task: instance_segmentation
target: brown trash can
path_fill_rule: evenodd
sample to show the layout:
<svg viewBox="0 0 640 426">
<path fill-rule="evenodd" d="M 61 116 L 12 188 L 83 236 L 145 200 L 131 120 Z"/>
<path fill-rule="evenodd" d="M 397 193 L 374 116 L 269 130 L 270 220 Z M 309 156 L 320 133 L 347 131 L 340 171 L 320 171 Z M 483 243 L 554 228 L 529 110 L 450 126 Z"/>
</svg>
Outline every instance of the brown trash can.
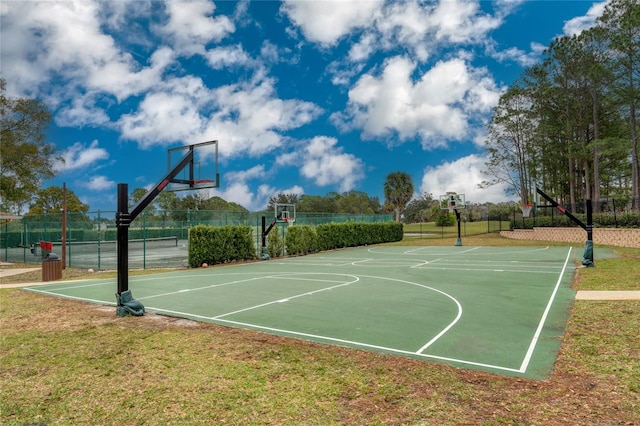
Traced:
<svg viewBox="0 0 640 426">
<path fill-rule="evenodd" d="M 42 282 L 58 280 L 62 278 L 62 260 L 54 253 L 50 253 L 46 255 L 42 262 Z"/>
</svg>

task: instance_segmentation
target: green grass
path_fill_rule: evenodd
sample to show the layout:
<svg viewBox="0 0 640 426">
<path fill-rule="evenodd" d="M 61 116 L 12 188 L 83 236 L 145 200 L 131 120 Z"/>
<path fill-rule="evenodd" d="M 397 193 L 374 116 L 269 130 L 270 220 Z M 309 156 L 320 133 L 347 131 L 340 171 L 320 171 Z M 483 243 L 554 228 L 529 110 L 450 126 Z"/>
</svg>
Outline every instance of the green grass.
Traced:
<svg viewBox="0 0 640 426">
<path fill-rule="evenodd" d="M 637 332 L 640 327 L 640 301 L 575 301 L 554 373 L 548 380 L 538 381 L 504 377 L 420 361 L 306 342 L 242 330 L 154 315 L 119 318 L 114 309 L 12 289 L 0 291 L 1 350 L 0 355 L 0 423 L 4 425 L 44 424 L 51 425 L 139 424 L 150 425 L 182 424 L 283 425 L 448 425 L 637 424 L 640 414 L 640 347 Z M 615 249 L 621 257 L 598 261 L 596 268 L 579 269 L 575 286 L 636 288 L 640 249 Z M 466 238 L 465 245 L 522 245 L 492 235 Z M 430 243 L 454 244 L 455 239 L 424 241 Z M 599 285 L 605 274 L 608 283 Z"/>
</svg>

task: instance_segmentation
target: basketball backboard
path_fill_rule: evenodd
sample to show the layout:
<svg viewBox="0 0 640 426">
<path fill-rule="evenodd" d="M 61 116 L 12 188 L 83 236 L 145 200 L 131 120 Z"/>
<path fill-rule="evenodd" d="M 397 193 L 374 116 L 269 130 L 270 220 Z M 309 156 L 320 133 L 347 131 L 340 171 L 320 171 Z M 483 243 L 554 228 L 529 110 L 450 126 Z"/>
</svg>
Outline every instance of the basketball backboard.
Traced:
<svg viewBox="0 0 640 426">
<path fill-rule="evenodd" d="M 454 192 L 448 192 L 444 195 L 440 195 L 439 199 L 440 201 L 440 210 L 449 210 L 451 213 L 454 210 L 466 209 L 465 194 L 458 194 Z"/>
<path fill-rule="evenodd" d="M 275 204 L 274 208 L 275 218 L 276 222 L 281 223 L 294 223 L 296 218 L 295 204 Z"/>
<path fill-rule="evenodd" d="M 218 140 L 206 142 L 168 149 L 168 157 L 167 170 L 169 171 L 176 167 L 187 155 L 191 157 L 183 169 L 169 183 L 166 188 L 168 191 L 200 190 L 219 187 L 220 183 L 218 168 Z"/>
</svg>

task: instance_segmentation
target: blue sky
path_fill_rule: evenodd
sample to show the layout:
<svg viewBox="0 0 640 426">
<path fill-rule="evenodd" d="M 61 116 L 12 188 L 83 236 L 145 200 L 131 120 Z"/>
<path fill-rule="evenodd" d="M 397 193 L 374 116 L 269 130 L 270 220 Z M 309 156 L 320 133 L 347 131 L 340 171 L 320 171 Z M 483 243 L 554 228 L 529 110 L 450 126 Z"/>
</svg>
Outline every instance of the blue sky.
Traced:
<svg viewBox="0 0 640 426">
<path fill-rule="evenodd" d="M 54 116 L 47 137 L 66 162 L 54 164 L 58 176 L 43 183 L 43 187 L 65 183 L 93 210 L 115 211 L 117 182 L 148 189 L 167 172 L 167 148 L 218 139 L 221 187 L 209 192 L 254 211 L 264 208 L 270 197 L 280 192 L 314 195 L 357 190 L 384 200 L 383 185 L 387 174 L 401 170 L 411 175 L 417 196 L 425 192 L 438 196 L 448 191 L 465 193 L 467 201 L 478 203 L 509 200 L 503 186 L 477 189 L 484 176 L 486 124 L 503 90 L 519 76 L 524 68 L 540 60 L 542 52 L 556 36 L 576 33 L 591 25 L 604 8 L 604 2 L 582 1 L 457 0 L 388 2 L 378 1 L 263 1 L 253 2 L 173 1 L 18 1 L 1 1 L 1 71 L 10 96 L 34 97 L 46 103 Z"/>
</svg>

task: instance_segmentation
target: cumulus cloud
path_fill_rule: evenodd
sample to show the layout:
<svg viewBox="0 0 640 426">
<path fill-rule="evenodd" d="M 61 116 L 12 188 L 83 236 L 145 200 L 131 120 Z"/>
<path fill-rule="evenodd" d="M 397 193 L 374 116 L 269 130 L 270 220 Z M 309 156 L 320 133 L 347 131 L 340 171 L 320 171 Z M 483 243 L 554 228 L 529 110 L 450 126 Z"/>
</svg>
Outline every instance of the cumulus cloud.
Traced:
<svg viewBox="0 0 640 426">
<path fill-rule="evenodd" d="M 85 168 L 92 166 L 101 160 L 105 160 L 109 158 L 109 154 L 106 149 L 98 147 L 99 142 L 95 139 L 88 147 L 79 141 L 66 149 L 58 153 L 63 158 L 64 162 L 56 162 L 53 167 L 56 172 L 62 173 Z"/>
<path fill-rule="evenodd" d="M 337 139 L 325 136 L 318 136 L 308 141 L 304 147 L 294 152 L 282 155 L 278 159 L 278 165 L 299 165 L 302 176 L 313 181 L 317 186 L 339 185 L 340 192 L 348 191 L 354 188 L 357 182 L 364 178 L 364 163 L 354 155 L 342 152 L 344 148 L 337 146 Z"/>
<path fill-rule="evenodd" d="M 488 41 L 486 48 L 487 54 L 500 62 L 504 62 L 513 61 L 524 67 L 529 67 L 539 62 L 542 54 L 547 47 L 539 43 L 534 42 L 530 43 L 530 50 L 526 51 L 516 47 L 512 47 L 502 50 L 498 50 L 495 45 L 496 44 Z"/>
<path fill-rule="evenodd" d="M 603 13 L 606 6 L 612 0 L 606 0 L 606 1 L 595 3 L 592 5 L 584 16 L 576 17 L 566 22 L 563 29 L 564 34 L 569 36 L 578 35 L 583 31 L 592 27 L 595 26 L 597 20 Z"/>
<path fill-rule="evenodd" d="M 354 29 L 368 26 L 375 15 L 383 4 L 383 1 L 374 0 L 362 1 L 357 0 L 335 1 L 308 1 L 284 0 L 281 10 L 284 14 L 288 15 L 293 24 L 299 28 L 308 40 L 326 45 L 333 45 L 341 38 L 349 33 Z"/>
<path fill-rule="evenodd" d="M 482 12 L 478 2 L 461 0 L 447 0 L 433 3 L 427 3 L 416 1 L 391 2 L 363 1 L 342 1 L 338 2 L 318 1 L 285 1 L 281 9 L 308 40 L 326 46 L 335 45 L 342 37 L 351 36 L 361 30 L 363 34 L 351 48 L 348 55 L 351 61 L 361 61 L 367 59 L 374 51 L 395 49 L 400 46 L 410 51 L 423 62 L 439 44 L 468 43 L 482 43 L 488 32 L 496 28 L 501 24 L 505 12 L 500 12 L 495 16 Z M 507 8 L 498 7 L 499 12 Z"/>
<path fill-rule="evenodd" d="M 226 184 L 223 188 L 210 189 L 207 197 L 218 196 L 230 202 L 234 202 L 241 205 L 251 211 L 259 211 L 264 210 L 267 206 L 269 199 L 279 193 L 290 193 L 301 194 L 304 192 L 301 186 L 295 185 L 288 187 L 279 188 L 266 184 L 261 184 L 252 189 L 251 181 L 263 181 L 268 179 L 268 173 L 263 165 L 257 165 L 249 169 L 240 171 L 234 171 L 224 174 L 223 179 Z"/>
<path fill-rule="evenodd" d="M 248 154 L 255 156 L 271 151 L 283 143 L 282 132 L 297 128 L 314 120 L 322 111 L 315 104 L 294 99 L 281 99 L 276 96 L 273 79 L 265 78 L 223 86 L 212 89 L 207 88 L 198 77 L 184 77 L 167 79 L 157 90 L 146 95 L 136 111 L 122 116 L 119 122 L 123 138 L 136 141 L 146 147 L 156 144 L 168 144 L 179 141 L 194 141 L 209 140 L 213 138 L 226 141 L 220 147 L 220 156 L 230 157 Z"/>
<path fill-rule="evenodd" d="M 98 175 L 92 177 L 87 181 L 80 184 L 80 185 L 85 187 L 91 190 L 97 191 L 101 191 L 114 188 L 116 187 L 116 183 L 112 180 L 105 176 Z"/>
<path fill-rule="evenodd" d="M 173 42 L 174 48 L 181 53 L 188 55 L 204 52 L 204 46 L 211 42 L 218 42 L 231 33 L 235 31 L 235 26 L 231 20 L 225 16 L 212 17 L 215 7 L 213 2 L 205 0 L 168 0 L 166 4 L 166 9 L 169 19 L 165 26 L 160 29 L 161 33 L 169 37 Z"/>
<path fill-rule="evenodd" d="M 395 57 L 388 60 L 379 76 L 368 74 L 363 75 L 349 92 L 347 113 L 333 115 L 334 122 L 346 128 L 362 128 L 366 137 L 373 138 L 380 138 L 396 134 L 400 141 L 419 136 L 424 148 L 428 149 L 446 145 L 448 140 L 465 138 L 469 132 L 469 122 L 476 114 L 488 112 L 497 103 L 501 91 L 484 70 L 471 68 L 464 60 L 457 58 L 439 62 L 420 76 L 417 82 L 413 80 L 415 64 L 405 57 Z"/>
<path fill-rule="evenodd" d="M 52 99 L 53 102 L 60 102 L 76 94 L 96 90 L 115 96 L 119 100 L 137 94 L 158 83 L 165 68 L 172 61 L 172 51 L 165 47 L 158 48 L 146 67 L 140 66 L 129 53 L 120 50 L 113 37 L 101 31 L 102 1 L 79 1 L 46 2 L 34 7 L 32 2 L 6 2 L 2 4 L 3 16 L 16 16 L 20 19 L 3 19 L 3 75 L 19 93 L 31 93 L 53 75 L 67 87 L 58 93 L 64 99 Z"/>
<path fill-rule="evenodd" d="M 449 0 L 425 4 L 417 2 L 392 2 L 386 7 L 381 15 L 376 21 L 376 28 L 381 35 L 382 44 L 387 48 L 393 48 L 398 44 L 410 48 L 420 60 L 426 60 L 430 51 L 440 44 L 469 43 L 478 43 L 484 40 L 488 32 L 498 27 L 502 21 L 501 17 L 495 17 L 482 12 L 478 2 L 458 0 Z"/>
<path fill-rule="evenodd" d="M 465 194 L 466 202 L 478 203 L 491 202 L 496 203 L 510 200 L 512 197 L 508 196 L 506 192 L 506 185 L 495 185 L 485 189 L 481 189 L 477 186 L 488 178 L 482 173 L 486 169 L 485 165 L 486 159 L 485 157 L 473 154 L 451 162 L 446 162 L 436 167 L 428 167 L 424 172 L 421 183 L 420 190 L 421 193 L 431 193 L 435 198 L 450 191 L 462 194 Z"/>
</svg>

